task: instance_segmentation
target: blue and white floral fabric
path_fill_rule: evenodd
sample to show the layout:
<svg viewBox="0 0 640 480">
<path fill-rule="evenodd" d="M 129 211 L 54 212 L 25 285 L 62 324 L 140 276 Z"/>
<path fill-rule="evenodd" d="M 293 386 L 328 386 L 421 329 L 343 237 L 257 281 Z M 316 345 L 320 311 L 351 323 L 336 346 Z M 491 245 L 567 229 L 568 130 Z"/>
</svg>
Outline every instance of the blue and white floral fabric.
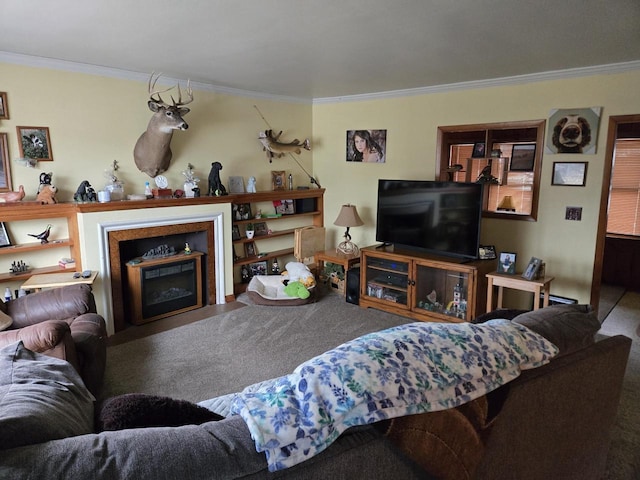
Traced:
<svg viewBox="0 0 640 480">
<path fill-rule="evenodd" d="M 302 364 L 291 374 L 265 383 L 259 390 L 249 387 L 234 397 L 231 406 L 231 413 L 241 415 L 247 424 L 259 452 L 266 452 L 269 470 L 276 471 L 295 465 L 323 451 L 347 428 L 405 415 L 448 409 L 480 397 L 519 376 L 521 370 L 538 367 L 548 362 L 559 352 L 555 345 L 525 327 L 506 320 L 494 320 L 481 324 L 413 323 L 366 335 L 344 344 Z"/>
</svg>

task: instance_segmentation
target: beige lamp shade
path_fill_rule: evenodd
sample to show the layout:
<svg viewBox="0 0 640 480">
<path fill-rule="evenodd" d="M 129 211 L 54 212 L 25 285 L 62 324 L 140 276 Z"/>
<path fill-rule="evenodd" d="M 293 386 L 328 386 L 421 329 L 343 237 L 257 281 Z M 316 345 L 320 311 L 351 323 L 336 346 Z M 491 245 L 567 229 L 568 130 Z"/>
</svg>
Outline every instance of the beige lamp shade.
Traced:
<svg viewBox="0 0 640 480">
<path fill-rule="evenodd" d="M 336 250 L 339 252 L 349 255 L 356 255 L 360 252 L 358 246 L 351 242 L 351 237 L 349 233 L 349 228 L 352 227 L 364 225 L 364 223 L 359 216 L 356 207 L 353 205 L 348 204 L 342 206 L 338 216 L 334 222 L 334 225 L 346 227 L 346 231 L 344 235 L 345 240 L 339 244 Z"/>
</svg>

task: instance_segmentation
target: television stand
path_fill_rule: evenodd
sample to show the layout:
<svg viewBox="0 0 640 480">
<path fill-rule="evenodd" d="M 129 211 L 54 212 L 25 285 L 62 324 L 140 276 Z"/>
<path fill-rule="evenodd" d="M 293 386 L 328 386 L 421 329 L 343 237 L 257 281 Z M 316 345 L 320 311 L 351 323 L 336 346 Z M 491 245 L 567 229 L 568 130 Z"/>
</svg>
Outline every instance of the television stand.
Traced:
<svg viewBox="0 0 640 480">
<path fill-rule="evenodd" d="M 487 273 L 496 271 L 496 261 L 474 260 L 462 262 L 458 259 L 448 259 L 418 252 L 398 251 L 392 246 L 377 245 L 361 249 L 360 297 L 359 305 L 364 308 L 374 308 L 411 318 L 418 321 L 459 322 L 470 321 L 486 311 Z"/>
</svg>

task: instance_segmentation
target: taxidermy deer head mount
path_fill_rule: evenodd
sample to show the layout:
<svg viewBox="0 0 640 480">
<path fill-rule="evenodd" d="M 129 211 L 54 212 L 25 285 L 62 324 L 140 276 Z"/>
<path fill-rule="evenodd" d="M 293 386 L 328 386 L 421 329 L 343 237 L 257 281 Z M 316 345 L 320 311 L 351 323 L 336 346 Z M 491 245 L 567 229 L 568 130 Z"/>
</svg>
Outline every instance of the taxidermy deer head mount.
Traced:
<svg viewBox="0 0 640 480">
<path fill-rule="evenodd" d="M 188 99 L 183 102 L 179 84 L 178 88 L 178 102 L 171 96 L 173 105 L 169 105 L 162 100 L 160 94 L 172 89 L 173 87 L 160 91 L 155 90 L 155 85 L 161 74 L 156 75 L 152 73 L 149 80 L 148 89 L 150 97 L 148 104 L 149 108 L 153 113 L 146 130 L 139 138 L 134 149 L 134 158 L 137 168 L 151 177 L 154 177 L 166 171 L 169 167 L 172 155 L 170 144 L 174 130 L 187 130 L 189 125 L 181 118 L 191 110 L 183 106 L 193 102 L 193 94 L 189 80 L 187 84 L 187 91 Z"/>
</svg>

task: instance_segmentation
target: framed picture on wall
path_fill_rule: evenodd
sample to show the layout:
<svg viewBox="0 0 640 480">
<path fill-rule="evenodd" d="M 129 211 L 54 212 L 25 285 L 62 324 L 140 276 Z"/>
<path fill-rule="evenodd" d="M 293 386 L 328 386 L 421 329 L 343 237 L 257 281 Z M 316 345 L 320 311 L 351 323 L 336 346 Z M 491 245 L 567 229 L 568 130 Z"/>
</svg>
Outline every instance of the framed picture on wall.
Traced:
<svg viewBox="0 0 640 480">
<path fill-rule="evenodd" d="M 352 162 L 377 163 L 386 163 L 386 157 L 387 129 L 381 129 L 379 130 L 348 130 L 346 137 L 346 162 Z"/>
<path fill-rule="evenodd" d="M 510 171 L 533 171 L 535 162 L 536 144 L 515 144 L 512 151 L 510 167 L 509 168 Z"/>
<path fill-rule="evenodd" d="M 16 126 L 19 141 L 20 153 L 20 157 L 25 158 L 37 159 L 39 161 L 53 161 L 50 137 L 48 127 Z"/>
<path fill-rule="evenodd" d="M 8 192 L 12 191 L 12 187 L 10 165 L 8 147 L 8 135 L 5 133 L 0 133 L 0 192 Z"/>
<path fill-rule="evenodd" d="M 587 162 L 553 162 L 553 168 L 552 185 L 573 186 L 585 186 L 586 184 Z"/>
<path fill-rule="evenodd" d="M 0 92 L 0 119 L 9 119 L 9 113 L 7 99 L 7 93 L 5 92 Z"/>
</svg>

